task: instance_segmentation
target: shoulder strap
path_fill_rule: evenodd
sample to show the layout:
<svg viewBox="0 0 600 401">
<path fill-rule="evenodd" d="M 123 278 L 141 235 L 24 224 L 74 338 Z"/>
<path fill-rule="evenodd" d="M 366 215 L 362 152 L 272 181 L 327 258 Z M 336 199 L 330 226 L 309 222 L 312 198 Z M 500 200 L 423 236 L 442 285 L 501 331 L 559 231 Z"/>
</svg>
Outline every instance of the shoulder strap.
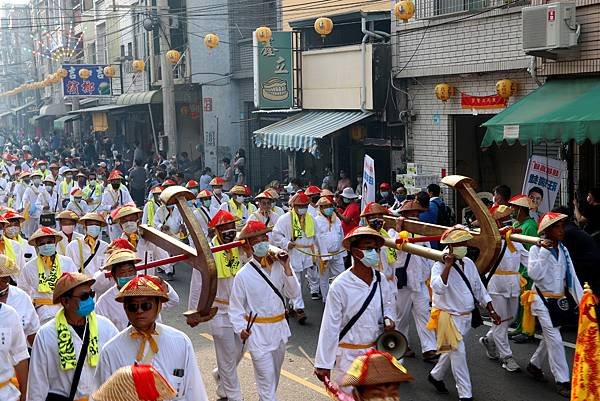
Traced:
<svg viewBox="0 0 600 401">
<path fill-rule="evenodd" d="M 85 261 L 83 264 L 82 271 L 85 270 L 85 269 L 87 266 L 96 255 L 99 248 L 100 242 L 100 238 L 96 239 L 96 243 L 94 249 L 94 250 L 90 255 Z"/>
<path fill-rule="evenodd" d="M 380 283 L 381 277 L 379 272 L 375 270 L 376 281 L 367 297 L 359 310 L 345 325 L 340 332 L 339 336 L 338 341 L 341 341 L 342 339 L 356 323 L 362 315 L 366 310 L 371 302 Z"/>
<path fill-rule="evenodd" d="M 262 278 L 271 288 L 274 292 L 280 299 L 283 305 L 284 310 L 286 309 L 286 305 L 285 300 L 283 296 L 279 290 L 275 286 L 271 281 L 257 265 L 252 261 L 250 261 L 250 263 L 258 274 L 262 277 Z"/>
<path fill-rule="evenodd" d="M 466 276 L 463 270 L 454 263 L 453 266 L 455 269 L 459 274 L 465 283 L 471 294 L 476 306 L 479 303 L 475 295 L 470 282 Z"/>
<path fill-rule="evenodd" d="M 86 324 L 85 332 L 83 342 L 78 360 L 74 374 L 73 381 L 71 385 L 70 394 L 68 400 L 73 401 L 75 396 L 82 372 L 83 365 L 87 355 L 89 342 L 90 338 L 90 332 L 89 323 Z"/>
<path fill-rule="evenodd" d="M 398 283 L 397 281 L 398 288 L 401 288 L 407 285 L 406 272 L 406 270 L 409 264 L 412 254 L 408 253 L 403 267 L 395 269 L 395 276 L 397 277 Z M 400 269 L 404 269 L 403 273 Z"/>
<path fill-rule="evenodd" d="M 483 283 L 486 289 L 493 275 L 496 271 L 500 264 L 506 251 L 507 247 L 507 243 L 508 242 L 504 241 L 501 251 L 494 265 L 490 271 L 487 277 L 483 277 Z"/>
</svg>

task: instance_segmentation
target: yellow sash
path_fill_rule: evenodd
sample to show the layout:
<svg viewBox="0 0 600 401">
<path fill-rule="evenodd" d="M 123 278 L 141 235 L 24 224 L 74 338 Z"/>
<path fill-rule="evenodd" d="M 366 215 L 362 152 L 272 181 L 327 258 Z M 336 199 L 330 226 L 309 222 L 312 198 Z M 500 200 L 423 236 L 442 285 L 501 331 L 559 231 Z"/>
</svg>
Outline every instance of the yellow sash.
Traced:
<svg viewBox="0 0 600 401">
<path fill-rule="evenodd" d="M 155 209 L 156 204 L 154 200 L 150 199 L 148 202 L 148 218 L 147 225 L 150 227 L 154 227 L 154 223 Z"/>
<path fill-rule="evenodd" d="M 75 369 L 77 362 L 77 358 L 68 323 L 64 314 L 64 310 L 62 307 L 56 315 L 55 324 L 57 335 L 60 367 L 64 371 Z M 96 315 L 93 311 L 87 318 L 88 326 L 90 331 L 87 358 L 89 365 L 93 367 L 97 366 L 99 358 L 98 329 Z"/>
<path fill-rule="evenodd" d="M 239 219 L 243 219 L 243 211 L 241 205 L 239 208 L 233 199 L 230 199 L 228 202 L 229 211 L 235 216 L 239 218 Z"/>
<path fill-rule="evenodd" d="M 387 260 L 389 264 L 393 264 L 397 259 L 397 253 L 395 248 L 387 247 L 386 246 L 386 250 Z M 381 236 L 385 238 L 391 238 L 386 230 L 382 228 L 380 231 Z"/>
<path fill-rule="evenodd" d="M 215 260 L 217 271 L 217 277 L 221 279 L 234 277 L 240 269 L 240 265 L 239 248 L 234 248 L 232 249 L 213 253 Z M 220 245 L 219 239 L 215 236 L 212 241 L 214 246 Z"/>
<path fill-rule="evenodd" d="M 60 258 L 58 254 L 56 254 L 48 276 L 46 276 L 45 266 L 42 260 L 42 256 L 39 256 L 37 261 L 38 273 L 38 291 L 41 293 L 52 293 L 55 287 L 56 283 L 58 279 L 62 274 L 61 266 L 60 262 Z"/>
<path fill-rule="evenodd" d="M 460 342 L 463 338 L 461 334 L 456 327 L 452 319 L 452 316 L 447 312 L 443 310 L 435 308 L 432 308 L 429 322 L 427 324 L 426 328 L 430 330 L 435 330 L 437 339 L 437 351 L 440 353 L 449 352 L 457 349 Z"/>
<path fill-rule="evenodd" d="M 12 259 L 16 264 L 16 253 L 13 245 L 12 244 L 10 239 L 4 236 L 3 238 L 4 246 L 4 254 L 5 254 L 7 258 Z"/>
<path fill-rule="evenodd" d="M 304 215 L 302 220 L 303 224 L 301 224 L 301 219 L 293 208 L 290 213 L 291 213 L 292 227 L 292 239 L 294 242 L 297 238 L 301 238 L 304 236 L 308 238 L 314 237 L 315 233 L 314 221 L 311 215 L 308 212 Z"/>
</svg>

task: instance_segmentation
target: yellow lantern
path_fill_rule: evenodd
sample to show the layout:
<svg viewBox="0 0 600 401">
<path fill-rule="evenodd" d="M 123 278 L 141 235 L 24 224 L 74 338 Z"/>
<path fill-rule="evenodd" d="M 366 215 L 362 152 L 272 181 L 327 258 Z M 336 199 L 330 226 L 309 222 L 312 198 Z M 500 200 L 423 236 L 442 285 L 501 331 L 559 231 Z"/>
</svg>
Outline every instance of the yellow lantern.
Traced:
<svg viewBox="0 0 600 401">
<path fill-rule="evenodd" d="M 315 31 L 323 38 L 331 33 L 333 29 L 333 22 L 330 18 L 324 17 L 320 17 L 315 21 L 314 26 Z"/>
<path fill-rule="evenodd" d="M 110 78 L 114 77 L 116 75 L 116 71 L 115 68 L 109 65 L 109 66 L 104 67 L 103 70 L 104 75 Z"/>
<path fill-rule="evenodd" d="M 212 33 L 208 34 L 204 37 L 204 44 L 210 49 L 212 49 L 218 46 L 220 40 L 217 34 Z"/>
<path fill-rule="evenodd" d="M 185 104 L 181 106 L 180 110 L 180 114 L 183 116 L 188 116 L 190 113 L 190 107 L 187 105 Z"/>
<path fill-rule="evenodd" d="M 516 82 L 509 79 L 502 79 L 496 83 L 496 93 L 501 97 L 507 99 L 516 94 L 517 90 L 518 90 L 518 86 Z"/>
<path fill-rule="evenodd" d="M 453 86 L 447 83 L 441 83 L 435 86 L 435 94 L 437 98 L 438 99 L 444 102 L 445 102 L 453 96 L 455 91 Z"/>
<path fill-rule="evenodd" d="M 145 67 L 145 63 L 143 60 L 137 59 L 139 60 L 134 60 L 132 63 L 132 67 L 135 73 L 136 72 L 140 72 L 144 71 Z"/>
<path fill-rule="evenodd" d="M 169 50 L 166 54 L 167 59 L 170 63 L 174 65 L 178 63 L 181 57 L 181 55 L 179 51 L 175 50 Z"/>
<path fill-rule="evenodd" d="M 266 43 L 270 40 L 272 36 L 272 32 L 270 28 L 265 26 L 260 26 L 262 27 L 257 28 L 255 32 L 256 38 L 259 42 Z"/>
<path fill-rule="evenodd" d="M 91 73 L 89 69 L 83 68 L 81 69 L 80 69 L 78 73 L 81 78 L 85 80 L 86 80 L 90 77 Z"/>
<path fill-rule="evenodd" d="M 394 14 L 397 19 L 401 20 L 406 23 L 410 18 L 414 17 L 415 7 L 414 3 L 410 0 L 403 0 L 399 2 L 394 6 Z"/>
<path fill-rule="evenodd" d="M 57 76 L 61 79 L 67 77 L 68 73 L 66 69 L 62 68 L 59 68 L 56 72 Z"/>
</svg>

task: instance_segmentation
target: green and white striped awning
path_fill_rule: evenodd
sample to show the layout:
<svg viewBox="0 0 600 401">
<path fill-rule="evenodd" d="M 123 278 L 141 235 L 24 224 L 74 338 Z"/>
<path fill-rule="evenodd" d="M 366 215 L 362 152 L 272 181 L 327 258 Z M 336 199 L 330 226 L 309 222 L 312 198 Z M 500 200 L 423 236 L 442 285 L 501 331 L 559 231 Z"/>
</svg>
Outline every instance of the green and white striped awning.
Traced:
<svg viewBox="0 0 600 401">
<path fill-rule="evenodd" d="M 254 131 L 254 141 L 256 146 L 266 148 L 281 150 L 286 150 L 308 152 L 318 157 L 317 140 L 364 119 L 372 115 L 372 112 L 352 111 L 304 111 L 295 115 L 258 130 Z"/>
</svg>

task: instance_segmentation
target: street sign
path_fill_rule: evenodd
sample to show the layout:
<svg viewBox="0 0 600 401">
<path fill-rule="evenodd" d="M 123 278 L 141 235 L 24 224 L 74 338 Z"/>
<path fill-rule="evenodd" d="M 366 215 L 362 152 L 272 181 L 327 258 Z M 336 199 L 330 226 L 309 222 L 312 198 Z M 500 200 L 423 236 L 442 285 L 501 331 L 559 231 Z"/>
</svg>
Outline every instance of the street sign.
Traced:
<svg viewBox="0 0 600 401">
<path fill-rule="evenodd" d="M 288 109 L 293 107 L 294 90 L 293 71 L 292 40 L 292 32 L 273 32 L 270 40 L 266 43 L 258 42 L 255 35 L 253 35 L 254 69 L 254 100 L 255 106 L 259 109 Z"/>
<path fill-rule="evenodd" d="M 83 97 L 100 97 L 111 96 L 111 79 L 105 75 L 103 70 L 106 65 L 65 64 L 61 66 L 67 71 L 67 76 L 62 80 L 63 90 L 63 96 L 68 97 L 76 96 Z M 86 68 L 90 72 L 90 76 L 86 79 L 80 78 L 79 71 Z"/>
</svg>

